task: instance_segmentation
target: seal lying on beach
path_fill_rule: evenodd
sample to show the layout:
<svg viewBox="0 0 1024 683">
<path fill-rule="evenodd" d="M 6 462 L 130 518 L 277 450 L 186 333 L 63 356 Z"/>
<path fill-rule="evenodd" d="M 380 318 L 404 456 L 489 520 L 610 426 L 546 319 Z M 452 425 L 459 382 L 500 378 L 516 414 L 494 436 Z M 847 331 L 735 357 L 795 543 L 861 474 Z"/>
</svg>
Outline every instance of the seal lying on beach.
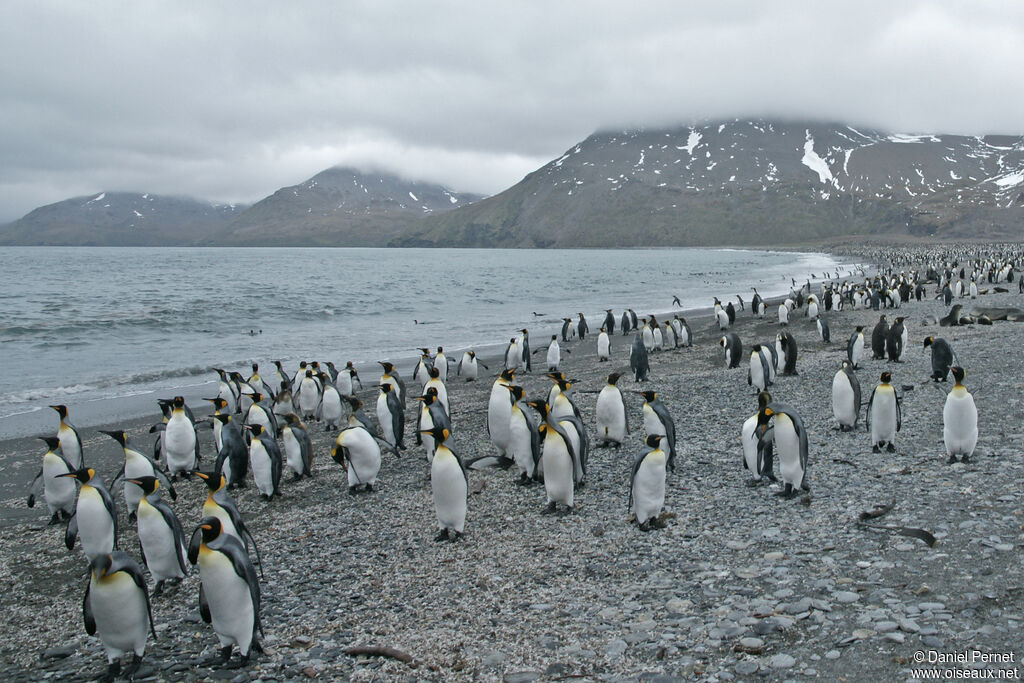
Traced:
<svg viewBox="0 0 1024 683">
<path fill-rule="evenodd" d="M 969 315 L 976 319 L 983 317 L 988 317 L 991 321 L 1004 320 L 1014 322 L 1024 322 L 1024 310 L 1016 307 L 973 307 Z"/>
</svg>

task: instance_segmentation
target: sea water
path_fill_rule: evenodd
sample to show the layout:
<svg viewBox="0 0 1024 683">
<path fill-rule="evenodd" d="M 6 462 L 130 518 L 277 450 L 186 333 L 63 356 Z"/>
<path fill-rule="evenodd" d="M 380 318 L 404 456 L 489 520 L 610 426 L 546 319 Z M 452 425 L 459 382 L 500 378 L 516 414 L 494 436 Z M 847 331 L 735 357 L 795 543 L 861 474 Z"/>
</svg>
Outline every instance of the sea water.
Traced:
<svg viewBox="0 0 1024 683">
<path fill-rule="evenodd" d="M 606 308 L 613 308 L 617 327 L 624 307 L 633 307 L 639 315 L 679 310 L 672 301 L 678 295 L 685 309 L 710 307 L 715 295 L 725 302 L 740 294 L 748 303 L 754 286 L 764 297 L 789 292 L 792 277 L 800 283 L 814 274 L 851 270 L 826 254 L 689 248 L 578 250 L 391 249 L 332 248 L 92 248 L 28 247 L 0 249 L 0 438 L 52 433 L 58 419 L 48 404 L 66 403 L 78 427 L 159 414 L 155 400 L 180 394 L 196 405 L 216 390 L 214 367 L 240 371 L 248 378 L 253 361 L 268 375 L 278 359 L 293 373 L 300 359 L 354 363 L 370 382 L 379 374 L 378 360 L 392 360 L 401 370 L 412 369 L 421 348 L 442 346 L 454 361 L 469 347 L 483 353 L 499 351 L 522 327 L 529 328 L 535 348 L 560 330 L 562 319 L 583 312 L 593 333 L 599 329 Z"/>
</svg>

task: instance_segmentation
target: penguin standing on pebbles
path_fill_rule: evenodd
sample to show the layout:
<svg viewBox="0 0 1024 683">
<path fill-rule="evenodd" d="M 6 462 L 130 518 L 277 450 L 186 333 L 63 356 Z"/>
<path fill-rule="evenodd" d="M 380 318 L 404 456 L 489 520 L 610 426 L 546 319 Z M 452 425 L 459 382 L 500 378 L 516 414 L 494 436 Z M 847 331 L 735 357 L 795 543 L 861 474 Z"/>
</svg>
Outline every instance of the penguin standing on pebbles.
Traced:
<svg viewBox="0 0 1024 683">
<path fill-rule="evenodd" d="M 116 551 L 98 555 L 90 561 L 89 581 L 82 604 L 84 626 L 89 635 L 98 635 L 106 653 L 108 666 L 104 680 L 113 680 L 122 675 L 130 679 L 140 667 L 144 655 L 146 642 L 150 632 L 156 638 L 146 581 L 140 567 L 127 553 Z M 133 653 L 132 663 L 122 671 L 120 658 L 129 652 Z"/>
<path fill-rule="evenodd" d="M 232 416 L 227 414 L 213 415 L 214 422 L 221 425 L 221 437 L 222 445 L 218 453 L 214 468 L 216 472 L 224 473 L 228 488 L 245 488 L 249 465 L 248 448 L 238 421 Z"/>
<path fill-rule="evenodd" d="M 598 449 L 612 445 L 617 448 L 621 447 L 626 435 L 629 431 L 627 412 L 624 399 L 620 390 L 616 385 L 622 373 L 614 372 L 608 375 L 605 387 L 599 392 L 595 409 L 595 417 L 597 428 Z"/>
<path fill-rule="evenodd" d="M 467 511 L 468 475 L 462 461 L 456 453 L 449 449 L 445 442 L 450 435 L 448 430 L 440 426 L 435 426 L 428 430 L 437 445 L 431 463 L 430 475 L 432 494 L 439 531 L 434 541 L 450 540 L 454 541 L 459 539 L 463 534 Z"/>
<path fill-rule="evenodd" d="M 68 411 L 66 405 L 53 405 L 49 406 L 58 413 L 60 421 L 57 434 L 62 454 L 74 470 L 82 469 L 84 463 L 81 439 L 76 429 L 67 419 Z"/>
<path fill-rule="evenodd" d="M 896 317 L 892 326 L 889 329 L 886 340 L 886 347 L 888 354 L 888 358 L 890 362 L 902 362 L 906 349 L 908 333 L 904 324 L 905 317 Z"/>
<path fill-rule="evenodd" d="M 771 445 L 765 444 L 767 451 L 763 448 L 759 448 L 759 440 L 757 432 L 759 414 L 772 400 L 771 394 L 765 390 L 757 395 L 758 405 L 758 410 L 745 421 L 741 429 L 741 441 L 743 453 L 743 468 L 752 473 L 753 477 L 748 483 L 749 487 L 760 484 L 765 479 L 776 481 L 772 468 Z"/>
<path fill-rule="evenodd" d="M 47 450 L 43 457 L 43 464 L 31 485 L 27 504 L 30 509 L 35 505 L 36 492 L 41 481 L 45 501 L 51 518 L 48 524 L 53 525 L 70 518 L 73 514 L 75 499 L 75 484 L 63 476 L 75 472 L 69 462 L 58 451 L 61 447 L 57 437 L 40 437 L 47 445 Z"/>
<path fill-rule="evenodd" d="M 666 525 L 658 518 L 664 506 L 666 475 L 666 454 L 659 445 L 665 437 L 659 434 L 650 434 L 645 441 L 650 450 L 638 456 L 633 465 L 630 484 L 629 506 L 641 531 L 649 531 L 655 528 L 662 528 Z"/>
<path fill-rule="evenodd" d="M 833 413 L 841 431 L 852 431 L 856 426 L 858 420 L 861 403 L 861 387 L 849 361 L 844 360 L 841 367 L 834 376 L 832 384 L 832 399 Z"/>
<path fill-rule="evenodd" d="M 185 538 L 181 524 L 174 512 L 166 502 L 157 497 L 151 500 L 149 496 L 156 492 L 161 483 L 156 477 L 147 476 L 125 480 L 141 488 L 143 495 L 137 506 L 137 521 L 138 535 L 145 564 L 156 583 L 153 596 L 161 594 L 165 583 L 179 584 L 187 574 Z"/>
<path fill-rule="evenodd" d="M 648 435 L 655 434 L 663 434 L 668 445 L 668 456 L 667 465 L 670 470 L 675 470 L 676 442 L 676 434 L 674 422 L 667 408 L 654 391 L 635 392 L 644 397 L 645 401 L 642 410 L 645 430 Z"/>
<path fill-rule="evenodd" d="M 361 425 L 344 429 L 338 435 L 331 452 L 332 458 L 347 470 L 349 495 L 354 495 L 361 489 L 368 493 L 373 490 L 381 464 L 381 453 L 379 445 L 369 431 Z"/>
<path fill-rule="evenodd" d="M 643 342 L 641 334 L 637 333 L 634 337 L 631 347 L 630 360 L 630 367 L 634 374 L 634 381 L 639 382 L 647 380 L 650 371 L 648 352 Z"/>
<path fill-rule="evenodd" d="M 961 461 L 967 463 L 974 452 L 978 437 L 978 413 L 973 397 L 963 384 L 965 373 L 963 368 L 954 365 L 951 369 L 956 384 L 946 397 L 943 412 L 943 429 L 944 443 L 949 464 L 955 462 L 958 454 L 961 456 Z"/>
<path fill-rule="evenodd" d="M 564 504 L 564 510 L 561 514 L 570 514 L 574 507 L 574 464 L 576 457 L 572 441 L 564 428 L 548 412 L 545 401 L 530 401 L 529 405 L 537 410 L 541 419 L 540 429 L 543 435 L 542 465 L 547 505 L 542 514 L 551 514 L 556 512 L 558 503 Z"/>
<path fill-rule="evenodd" d="M 405 422 L 405 415 L 398 397 L 391 384 L 382 383 L 376 405 L 376 413 L 381 429 L 383 440 L 401 450 L 405 450 L 404 438 Z"/>
<path fill-rule="evenodd" d="M 118 514 L 111 495 L 93 468 L 85 468 L 58 476 L 77 479 L 81 485 L 75 512 L 69 521 L 65 534 L 65 545 L 70 550 L 74 547 L 75 539 L 80 535 L 84 553 L 90 561 L 97 556 L 108 554 L 117 548 L 118 522 Z"/>
<path fill-rule="evenodd" d="M 296 414 L 290 413 L 285 416 L 285 424 L 282 429 L 282 440 L 285 451 L 285 465 L 293 471 L 293 477 L 296 481 L 304 476 L 312 476 L 312 455 L 313 451 L 308 429 Z"/>
<path fill-rule="evenodd" d="M 541 454 L 541 447 L 539 426 L 535 415 L 527 409 L 527 405 L 523 400 L 523 388 L 515 385 L 505 385 L 511 396 L 510 432 L 509 451 L 511 458 L 519 467 L 521 471 L 520 479 L 515 483 L 522 486 L 527 486 L 539 479 L 539 466 Z"/>
<path fill-rule="evenodd" d="M 793 409 L 783 404 L 773 402 L 764 407 L 759 414 L 758 425 L 766 425 L 769 420 L 773 420 L 773 426 L 761 432 L 761 440 L 771 439 L 780 463 L 780 475 L 785 488 L 777 494 L 788 498 L 797 494 L 800 489 L 810 491 L 807 481 L 808 457 L 808 437 L 801 418 Z"/>
<path fill-rule="evenodd" d="M 468 382 L 475 381 L 478 377 L 478 365 L 482 365 L 486 368 L 488 367 L 478 360 L 474 351 L 471 350 L 464 353 L 457 367 L 457 376 L 462 377 L 464 381 Z"/>
<path fill-rule="evenodd" d="M 931 347 L 931 363 L 932 371 L 931 378 L 936 382 L 943 381 L 947 381 L 947 377 L 951 368 L 956 361 L 956 355 L 949 343 L 944 338 L 937 338 L 930 336 L 923 341 L 923 348 Z"/>
<path fill-rule="evenodd" d="M 817 317 L 817 329 L 820 339 L 825 343 L 830 343 L 830 329 L 827 320 L 823 317 Z"/>
<path fill-rule="evenodd" d="M 859 366 L 859 362 L 863 356 L 864 346 L 864 337 L 863 332 L 864 326 L 857 325 L 848 342 L 847 349 L 848 360 L 855 371 Z"/>
<path fill-rule="evenodd" d="M 788 332 L 782 331 L 776 337 L 784 359 L 783 375 L 792 376 L 797 375 L 796 365 L 798 353 L 797 344 L 795 338 Z"/>
<path fill-rule="evenodd" d="M 882 446 L 886 447 L 889 452 L 895 452 L 894 437 L 902 427 L 901 404 L 900 399 L 891 383 L 891 372 L 882 372 L 880 378 L 880 383 L 875 386 L 869 399 L 867 415 L 867 425 L 871 432 L 872 448 L 873 453 L 879 453 Z"/>
<path fill-rule="evenodd" d="M 724 349 L 724 356 L 725 368 L 730 369 L 738 367 L 742 359 L 742 343 L 739 337 L 736 333 L 729 333 L 720 338 L 719 345 Z"/>
<path fill-rule="evenodd" d="M 886 315 L 882 314 L 872 331 L 871 337 L 872 359 L 877 360 L 884 359 L 886 352 L 886 344 L 889 333 L 889 327 Z"/>
<path fill-rule="evenodd" d="M 597 342 L 597 346 L 598 360 L 602 362 L 610 360 L 610 338 L 606 327 L 602 327 L 599 334 Z"/>
<path fill-rule="evenodd" d="M 246 425 L 246 429 L 252 433 L 252 437 L 249 448 L 249 460 L 256 486 L 262 496 L 269 500 L 280 493 L 280 481 L 282 470 L 282 460 L 280 450 L 274 438 L 263 430 L 261 424 Z"/>
</svg>

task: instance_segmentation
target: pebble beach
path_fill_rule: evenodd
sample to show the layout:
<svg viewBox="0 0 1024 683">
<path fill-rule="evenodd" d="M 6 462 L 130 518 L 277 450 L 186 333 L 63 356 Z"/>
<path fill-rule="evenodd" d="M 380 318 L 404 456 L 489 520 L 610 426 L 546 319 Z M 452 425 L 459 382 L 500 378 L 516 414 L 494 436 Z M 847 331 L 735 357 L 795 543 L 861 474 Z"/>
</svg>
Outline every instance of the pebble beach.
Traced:
<svg viewBox="0 0 1024 683">
<path fill-rule="evenodd" d="M 743 421 L 756 411 L 755 391 L 746 382 L 748 364 L 725 369 L 717 324 L 709 311 L 688 318 L 694 334 L 693 347 L 652 352 L 650 381 L 635 385 L 629 372 L 629 337 L 613 336 L 611 361 L 596 360 L 596 311 L 587 339 L 563 344 L 561 370 L 574 381 L 575 400 L 589 429 L 593 427 L 595 394 L 611 371 L 621 371 L 632 433 L 620 449 L 595 449 L 572 515 L 543 517 L 544 485 L 515 486 L 516 470 L 470 470 L 466 534 L 458 543 L 434 543 L 436 527 L 426 454 L 413 444 L 399 456 L 385 452 L 377 486 L 370 494 L 349 496 L 345 472 L 329 456 L 336 435 L 311 422 L 315 476 L 295 482 L 285 473 L 282 497 L 265 503 L 252 486 L 232 493 L 258 543 L 264 564 L 262 653 L 245 669 L 221 669 L 216 637 L 198 613 L 199 570 L 152 602 L 156 633 L 135 680 L 339 680 L 366 681 L 703 680 L 911 680 L 923 669 L 1024 673 L 1024 403 L 1024 323 L 940 327 L 935 322 L 949 311 L 929 285 L 927 298 L 884 313 L 905 316 L 910 339 L 904 363 L 864 358 L 857 373 L 866 400 L 882 372 L 889 371 L 902 400 L 903 422 L 894 453 L 873 453 L 863 422 L 854 432 L 839 432 L 831 408 L 831 384 L 856 324 L 869 333 L 881 313 L 864 309 L 826 312 L 833 340 L 826 345 L 800 309 L 786 327 L 800 348 L 796 376 L 778 376 L 771 394 L 799 411 L 809 435 L 809 495 L 783 500 L 772 486 L 748 487 L 739 434 Z M 46 506 L 26 507 L 27 489 L 44 449 L 38 440 L 0 441 L 4 481 L 0 486 L 0 607 L 6 616 L 0 663 L 7 681 L 93 680 L 106 670 L 99 639 L 85 635 L 81 612 L 87 565 L 80 548 L 65 549 L 62 526 L 47 526 Z M 678 457 L 666 483 L 665 528 L 643 533 L 628 519 L 629 478 L 634 458 L 645 450 L 639 389 L 655 389 L 676 421 Z M 956 351 L 979 410 L 979 442 L 971 462 L 947 464 L 942 438 L 942 404 L 953 383 L 932 383 L 928 334 L 947 339 Z M 476 383 L 449 376 L 454 450 L 466 461 L 495 452 L 485 425 L 489 392 L 500 362 L 492 357 Z M 109 484 L 124 460 L 116 443 L 93 428 L 80 429 L 87 461 Z M 775 342 L 777 300 L 762 320 L 740 310 L 733 328 L 744 344 Z M 176 511 L 188 536 L 199 520 L 206 487 L 194 479 L 177 484 Z M 965 307 L 1024 307 L 1015 281 L 1003 292 L 960 301 Z M 543 397 L 550 386 L 538 352 L 533 371 L 516 375 L 527 397 Z M 976 652 L 1013 658 L 1008 662 L 930 663 L 929 654 Z M 125 429 L 141 451 L 151 452 L 153 419 L 102 427 Z M 121 518 L 120 548 L 139 557 L 135 530 L 116 491 Z M 372 415 L 379 368 L 358 368 L 366 386 L 358 394 Z M 554 314 L 530 329 L 535 350 L 561 329 Z M 934 536 L 934 546 L 895 531 L 881 526 L 920 528 Z M 199 429 L 205 469 L 213 459 L 212 433 Z M 636 310 L 661 310 L 666 302 L 637 302 Z M 350 651 L 386 647 L 384 656 Z M 862 524 L 861 514 L 889 510 Z"/>
</svg>

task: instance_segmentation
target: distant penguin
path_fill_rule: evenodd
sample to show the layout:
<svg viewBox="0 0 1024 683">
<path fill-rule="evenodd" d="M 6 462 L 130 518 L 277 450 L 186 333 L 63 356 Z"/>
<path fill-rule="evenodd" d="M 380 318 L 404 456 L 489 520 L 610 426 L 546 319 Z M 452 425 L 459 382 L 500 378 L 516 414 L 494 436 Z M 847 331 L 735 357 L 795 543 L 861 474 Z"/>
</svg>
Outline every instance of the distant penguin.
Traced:
<svg viewBox="0 0 1024 683">
<path fill-rule="evenodd" d="M 961 367 L 955 366 L 951 368 L 956 384 L 946 397 L 943 410 L 943 434 L 945 448 L 949 463 L 956 462 L 957 455 L 961 455 L 961 461 L 967 463 L 975 450 L 978 438 L 978 413 L 973 397 L 963 384 L 965 372 Z"/>
<path fill-rule="evenodd" d="M 759 423 L 765 422 L 769 419 L 773 419 L 773 426 L 761 435 L 762 440 L 771 438 L 774 446 L 774 452 L 779 456 L 780 476 L 785 488 L 778 494 L 785 497 L 791 497 L 801 490 L 810 490 L 807 479 L 808 469 L 808 437 L 801 418 L 792 408 L 780 403 L 768 403 L 759 415 Z"/>
<path fill-rule="evenodd" d="M 725 307 L 725 309 L 729 322 L 730 326 L 735 323 L 736 315 L 735 309 L 732 302 L 728 302 Z"/>
<path fill-rule="evenodd" d="M 146 640 L 150 634 L 156 639 L 146 581 L 141 568 L 127 553 L 116 551 L 97 555 L 91 559 L 89 567 L 89 582 L 82 602 L 83 618 L 87 635 L 98 635 L 107 656 L 108 668 L 104 680 L 112 681 L 122 676 L 130 680 L 140 668 L 145 651 Z M 134 653 L 131 663 L 123 670 L 120 658 L 129 652 Z"/>
<path fill-rule="evenodd" d="M 457 375 L 467 382 L 475 381 L 478 377 L 478 365 L 484 365 L 478 360 L 474 351 L 470 350 L 463 353 L 463 355 L 457 367 Z"/>
<path fill-rule="evenodd" d="M 844 359 L 841 368 L 834 374 L 832 385 L 832 400 L 833 414 L 841 431 L 851 431 L 855 429 L 858 420 L 861 403 L 861 387 L 849 361 Z"/>
<path fill-rule="evenodd" d="M 739 367 L 739 365 L 742 360 L 742 343 L 739 337 L 736 333 L 729 333 L 720 338 L 719 345 L 724 349 L 724 364 L 727 369 Z"/>
<path fill-rule="evenodd" d="M 348 361 L 345 368 L 341 370 L 335 385 L 340 395 L 344 397 L 353 396 L 355 393 L 355 386 L 358 384 L 361 389 L 362 385 L 357 372 L 352 362 Z"/>
<path fill-rule="evenodd" d="M 504 367 L 506 370 L 519 371 L 521 360 L 521 354 L 517 337 L 511 337 L 506 347 L 504 354 Z"/>
<path fill-rule="evenodd" d="M 612 309 L 606 309 L 606 315 L 603 324 L 605 330 L 609 336 L 614 335 L 615 327 L 615 317 L 612 312 Z"/>
<path fill-rule="evenodd" d="M 244 547 L 236 537 L 224 533 L 220 519 L 212 516 L 203 518 L 193 534 L 188 549 L 190 563 L 199 565 L 201 585 L 199 600 L 199 613 L 204 622 L 211 624 L 218 637 L 223 664 L 229 663 L 234 645 L 238 647 L 242 666 L 248 665 L 250 651 L 263 652 L 256 635 L 262 631 L 260 615 L 261 601 L 259 579 Z"/>
<path fill-rule="evenodd" d="M 218 368 L 213 369 L 218 375 L 219 379 L 218 388 L 218 397 L 224 400 L 227 405 L 227 411 L 232 414 L 239 411 L 239 405 L 240 393 L 235 385 L 229 378 L 225 370 Z"/>
<path fill-rule="evenodd" d="M 528 329 L 524 328 L 520 330 L 518 339 L 519 361 L 519 368 L 532 373 L 532 358 L 531 347 L 529 341 L 529 333 Z"/>
<path fill-rule="evenodd" d="M 693 335 L 690 327 L 685 319 L 678 316 L 675 317 L 679 320 L 681 329 L 679 336 L 679 342 L 680 346 L 691 347 L 693 343 Z"/>
<path fill-rule="evenodd" d="M 60 445 L 58 437 L 40 437 L 47 445 L 47 449 L 43 456 L 41 468 L 30 486 L 30 492 L 27 503 L 29 508 L 34 507 L 37 490 L 41 483 L 44 498 L 51 517 L 48 524 L 53 525 L 72 517 L 75 505 L 75 484 L 67 475 L 76 471 L 60 452 Z"/>
<path fill-rule="evenodd" d="M 438 426 L 446 429 L 451 433 L 452 427 L 449 415 L 438 399 L 438 390 L 429 386 L 422 396 L 416 398 L 421 403 L 418 413 L 416 439 L 417 445 L 424 445 L 428 462 L 432 461 L 436 445 L 431 434 L 432 427 Z"/>
<path fill-rule="evenodd" d="M 293 390 L 293 400 L 301 418 L 308 421 L 314 419 L 320 405 L 322 388 L 312 369 L 307 369 Z"/>
<path fill-rule="evenodd" d="M 417 364 L 414 369 L 412 377 L 413 381 L 419 381 L 421 384 L 426 382 L 429 378 L 428 373 L 429 368 L 433 366 L 433 361 L 428 348 L 421 348 L 421 356 Z"/>
<path fill-rule="evenodd" d="M 376 414 L 381 430 L 383 440 L 400 450 L 405 450 L 404 438 L 405 424 L 405 415 L 400 402 L 391 384 L 384 383 L 380 385 L 380 391 L 376 404 Z"/>
<path fill-rule="evenodd" d="M 177 396 L 173 399 L 171 415 L 164 429 L 162 437 L 165 450 L 168 471 L 173 479 L 180 474 L 186 474 L 196 469 L 198 464 L 199 446 L 194 424 L 186 414 L 184 397 Z"/>
<path fill-rule="evenodd" d="M 436 425 L 430 430 L 432 439 L 437 444 L 431 464 L 430 475 L 432 494 L 439 532 L 434 541 L 449 540 L 453 542 L 463 535 L 467 511 L 468 475 L 461 459 L 445 443 L 450 434 L 447 429 Z"/>
<path fill-rule="evenodd" d="M 823 316 L 817 319 L 817 331 L 822 342 L 826 343 L 830 343 L 830 331 L 828 323 Z"/>
<path fill-rule="evenodd" d="M 520 478 L 516 484 L 525 486 L 532 484 L 535 480 L 539 480 L 539 468 L 541 453 L 540 447 L 541 443 L 538 421 L 523 399 L 523 388 L 515 385 L 502 385 L 509 391 L 511 398 L 509 456 L 520 469 Z"/>
<path fill-rule="evenodd" d="M 654 391 L 635 392 L 644 397 L 645 401 L 642 410 L 645 430 L 648 435 L 657 434 L 664 435 L 667 446 L 668 459 L 667 464 L 670 470 L 675 470 L 676 444 L 676 432 L 674 422 L 667 408 Z"/>
<path fill-rule="evenodd" d="M 743 456 L 743 467 L 752 474 L 752 479 L 748 482 L 751 486 L 759 484 L 765 479 L 775 480 L 770 463 L 765 460 L 765 450 L 759 447 L 757 430 L 759 413 L 773 400 L 771 394 L 765 390 L 757 395 L 758 405 L 758 410 L 745 420 L 741 428 L 741 440 Z"/>
<path fill-rule="evenodd" d="M 596 403 L 595 412 L 597 447 L 607 447 L 613 444 L 617 449 L 621 446 L 626 436 L 629 432 L 628 415 L 624 399 L 620 389 L 616 385 L 618 380 L 621 376 L 621 372 L 613 372 L 607 376 L 606 384 L 599 392 Z"/>
<path fill-rule="evenodd" d="M 678 340 L 675 332 L 675 328 L 672 326 L 671 321 L 665 321 L 663 324 L 663 330 L 664 348 L 670 348 L 674 349 L 679 347 Z"/>
<path fill-rule="evenodd" d="M 549 345 L 546 352 L 546 363 L 548 371 L 558 371 L 561 359 L 561 352 L 556 335 L 552 335 Z"/>
<path fill-rule="evenodd" d="M 111 495 L 93 468 L 83 468 L 59 476 L 66 478 L 75 478 L 81 484 L 75 512 L 69 521 L 65 534 L 65 545 L 70 550 L 74 547 L 75 539 L 80 536 L 83 552 L 90 561 L 97 556 L 108 554 L 117 548 L 118 526 L 118 515 Z"/>
<path fill-rule="evenodd" d="M 880 378 L 880 382 L 873 390 L 868 402 L 867 417 L 868 426 L 871 432 L 872 451 L 878 453 L 884 445 L 890 453 L 896 451 L 894 443 L 895 435 L 902 427 L 901 404 L 900 399 L 891 383 L 891 374 L 883 371 Z"/>
<path fill-rule="evenodd" d="M 630 484 L 629 507 L 640 529 L 645 532 L 655 528 L 662 528 L 666 525 L 659 518 L 664 506 L 667 456 L 660 444 L 665 437 L 660 434 L 652 434 L 647 436 L 645 443 L 651 449 L 636 458 L 633 465 Z"/>
<path fill-rule="evenodd" d="M 795 338 L 788 332 L 782 331 L 777 336 L 778 343 L 782 351 L 782 355 L 784 359 L 784 363 L 782 375 L 793 376 L 798 374 L 796 367 L 798 353 L 797 344 Z"/>
<path fill-rule="evenodd" d="M 908 338 L 908 334 L 904 323 L 905 317 L 897 317 L 888 332 L 886 343 L 887 354 L 890 362 L 902 362 L 906 349 Z"/>
<path fill-rule="evenodd" d="M 581 312 L 577 315 L 579 315 L 579 319 L 577 325 L 577 332 L 580 340 L 584 340 L 586 335 L 589 331 L 589 327 L 583 313 Z"/>
<path fill-rule="evenodd" d="M 223 473 L 228 487 L 233 488 L 245 487 L 248 470 L 248 448 L 241 428 L 233 416 L 226 414 L 214 415 L 215 422 L 221 425 L 222 446 L 218 452 L 214 468 L 215 472 Z"/>
<path fill-rule="evenodd" d="M 715 307 L 714 311 L 717 323 L 720 331 L 727 330 L 730 324 L 728 315 L 724 309 L 722 308 L 720 302 L 716 299 Z"/>
<path fill-rule="evenodd" d="M 566 317 L 562 318 L 563 322 L 561 329 L 561 338 L 563 342 L 569 342 L 571 336 L 575 337 L 575 328 L 573 327 L 571 318 Z"/>
<path fill-rule="evenodd" d="M 751 347 L 749 359 L 749 365 L 747 381 L 750 386 L 754 387 L 756 394 L 764 391 L 770 384 L 770 379 L 769 360 L 766 353 L 762 348 L 760 344 L 756 344 Z"/>
<path fill-rule="evenodd" d="M 788 325 L 788 320 L 790 308 L 783 303 L 779 305 L 778 310 L 778 320 L 780 325 L 784 326 Z"/>
<path fill-rule="evenodd" d="M 438 345 L 434 359 L 433 367 L 438 370 L 438 376 L 442 382 L 447 382 L 449 366 L 449 361 L 442 347 Z"/>
<path fill-rule="evenodd" d="M 655 341 L 653 331 L 649 323 L 647 318 L 642 318 L 642 325 L 640 333 L 645 350 L 649 353 L 655 349 Z"/>
<path fill-rule="evenodd" d="M 272 376 L 272 388 L 275 395 L 285 388 L 290 386 L 290 380 L 288 376 L 285 372 L 281 360 L 277 360 L 273 362 L 275 369 Z"/>
<path fill-rule="evenodd" d="M 59 441 L 62 455 L 75 470 L 82 469 L 84 461 L 81 438 L 73 425 L 67 420 L 68 410 L 65 405 L 54 405 L 49 406 L 58 413 L 60 421 L 56 435 Z"/>
<path fill-rule="evenodd" d="M 262 496 L 269 500 L 280 493 L 280 481 L 283 465 L 280 450 L 273 436 L 264 431 L 261 425 L 246 425 L 247 430 L 251 432 L 252 436 L 249 446 L 249 456 L 250 466 L 257 489 Z"/>
<path fill-rule="evenodd" d="M 884 359 L 886 352 L 886 344 L 889 334 L 889 326 L 886 315 L 882 314 L 872 331 L 871 337 L 872 359 L 877 360 Z"/>
<path fill-rule="evenodd" d="M 497 449 L 499 457 L 507 457 L 510 439 L 510 424 L 512 400 L 506 387 L 511 386 L 514 380 L 514 371 L 506 369 L 499 376 L 492 385 L 489 397 L 487 417 L 486 423 L 489 436 Z"/>
<path fill-rule="evenodd" d="M 931 377 L 935 382 L 946 381 L 950 370 L 956 361 L 956 355 L 949 343 L 944 338 L 937 338 L 930 336 L 923 341 L 923 348 L 931 347 L 931 364 L 932 370 Z"/>
<path fill-rule="evenodd" d="M 148 476 L 125 480 L 141 488 L 143 495 L 138 504 L 136 519 L 139 539 L 145 564 L 156 583 L 153 595 L 161 595 L 165 583 L 179 584 L 188 573 L 186 562 L 186 542 L 180 521 L 167 503 L 158 497 L 150 498 L 160 486 L 160 481 L 156 477 Z"/>
<path fill-rule="evenodd" d="M 847 357 L 854 370 L 858 369 L 860 359 L 862 358 L 864 347 L 864 337 L 863 332 L 864 326 L 856 326 L 855 331 L 851 334 L 847 346 Z"/>
<path fill-rule="evenodd" d="M 624 336 L 628 335 L 632 328 L 631 318 L 628 311 L 624 311 L 621 318 L 620 329 L 621 327 L 622 335 Z"/>
<path fill-rule="evenodd" d="M 361 490 L 368 492 L 372 491 L 377 479 L 381 463 L 381 453 L 379 445 L 369 431 L 361 426 L 344 428 L 338 435 L 331 452 L 332 458 L 347 470 L 349 494 L 354 494 Z"/>
<path fill-rule="evenodd" d="M 809 295 L 806 302 L 807 306 L 805 314 L 809 319 L 814 320 L 818 319 L 819 311 L 817 297 L 813 295 Z"/>
<path fill-rule="evenodd" d="M 634 381 L 638 382 L 647 381 L 650 370 L 648 352 L 643 342 L 641 334 L 637 332 L 634 336 L 631 347 L 630 360 L 630 367 L 634 375 Z"/>
<path fill-rule="evenodd" d="M 305 476 L 312 476 L 312 458 L 313 452 L 311 439 L 307 427 L 296 414 L 291 413 L 285 416 L 285 423 L 282 428 L 281 433 L 282 442 L 284 447 L 284 465 L 292 470 L 294 479 L 299 479 Z"/>
<path fill-rule="evenodd" d="M 664 347 L 664 339 L 659 325 L 653 313 L 650 317 L 650 327 L 653 339 L 653 345 L 649 350 L 661 351 Z"/>
<path fill-rule="evenodd" d="M 599 361 L 608 361 L 610 357 L 610 338 L 606 327 L 602 327 L 597 340 L 597 353 Z"/>
</svg>

